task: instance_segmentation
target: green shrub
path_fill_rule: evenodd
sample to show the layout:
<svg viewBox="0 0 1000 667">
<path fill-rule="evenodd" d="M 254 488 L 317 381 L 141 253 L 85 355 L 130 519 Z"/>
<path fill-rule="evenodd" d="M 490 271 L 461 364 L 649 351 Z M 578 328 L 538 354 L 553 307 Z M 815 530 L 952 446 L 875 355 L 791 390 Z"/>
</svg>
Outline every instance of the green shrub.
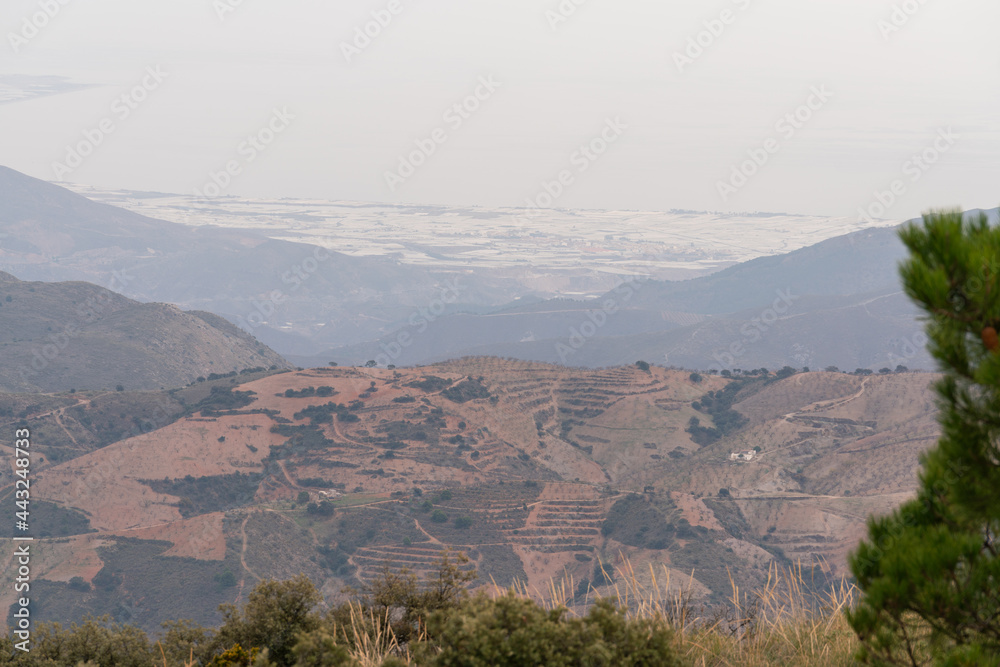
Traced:
<svg viewBox="0 0 1000 667">
<path fill-rule="evenodd" d="M 295 645 L 293 651 L 296 667 L 354 667 L 358 664 L 352 657 L 349 649 L 337 643 L 333 637 L 321 629 L 313 632 L 302 634 Z"/>
<path fill-rule="evenodd" d="M 250 594 L 244 607 L 240 609 L 232 605 L 221 605 L 224 622 L 213 642 L 216 651 L 228 649 L 236 645 L 247 647 L 268 647 L 271 661 L 280 666 L 293 664 L 292 649 L 299 633 L 307 633 L 318 629 L 320 624 L 318 615 L 312 610 L 323 599 L 310 580 L 302 574 L 295 578 L 285 581 L 266 580 L 258 584 Z"/>
<path fill-rule="evenodd" d="M 477 576 L 475 570 L 467 570 L 469 559 L 464 554 L 452 555 L 446 550 L 436 564 L 436 570 L 428 575 L 422 585 L 415 574 L 405 568 L 394 570 L 386 563 L 372 581 L 366 584 L 350 602 L 340 604 L 329 611 L 324 620 L 324 631 L 333 636 L 338 643 L 357 649 L 365 649 L 375 646 L 388 650 L 391 643 L 389 636 L 402 645 L 415 640 L 427 626 L 427 619 L 432 613 L 455 610 L 467 596 L 466 587 Z M 387 622 L 391 633 L 385 632 Z"/>
<path fill-rule="evenodd" d="M 480 379 L 475 379 L 469 378 L 467 380 L 443 390 L 441 395 L 451 401 L 458 403 L 464 403 L 471 400 L 492 398 L 488 388 L 483 385 Z"/>
<path fill-rule="evenodd" d="M 71 589 L 84 592 L 87 592 L 91 590 L 91 584 L 85 580 L 80 576 L 73 576 L 68 583 L 68 585 Z"/>
<path fill-rule="evenodd" d="M 0 648 L 0 660 L 3 664 L 52 666 L 61 665 L 71 666 L 80 664 L 111 665 L 118 667 L 149 667 L 160 654 L 153 649 L 144 631 L 132 626 L 114 623 L 107 616 L 97 619 L 89 618 L 82 624 L 65 628 L 59 623 L 40 623 L 32 636 L 31 650 L 27 653 L 14 649 L 8 638 Z"/>
<path fill-rule="evenodd" d="M 414 647 L 417 664 L 432 667 L 573 667 L 577 666 L 600 667 L 671 667 L 682 664 L 675 655 L 671 643 L 674 634 L 664 623 L 644 619 L 630 620 L 609 600 L 599 600 L 584 618 L 568 618 L 565 609 L 546 610 L 531 600 L 508 594 L 493 600 L 481 595 L 471 599 L 456 611 L 432 613 L 428 621 L 428 641 Z"/>
</svg>

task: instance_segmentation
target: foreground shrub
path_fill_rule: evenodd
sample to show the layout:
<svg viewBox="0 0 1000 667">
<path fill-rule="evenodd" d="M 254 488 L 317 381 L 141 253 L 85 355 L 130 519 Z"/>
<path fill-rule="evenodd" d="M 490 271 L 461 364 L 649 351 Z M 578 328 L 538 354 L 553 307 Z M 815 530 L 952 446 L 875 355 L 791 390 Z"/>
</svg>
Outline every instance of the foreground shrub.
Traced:
<svg viewBox="0 0 1000 667">
<path fill-rule="evenodd" d="M 259 583 L 249 595 L 247 602 L 241 610 L 233 605 L 220 606 L 225 621 L 211 643 L 212 652 L 219 652 L 220 647 L 229 650 L 235 646 L 245 647 L 248 652 L 266 647 L 271 661 L 280 667 L 294 664 L 292 650 L 300 633 L 307 633 L 320 628 L 320 619 L 314 609 L 322 598 L 312 582 L 303 575 L 281 582 L 270 580 Z"/>
<path fill-rule="evenodd" d="M 67 629 L 55 624 L 39 624 L 31 654 L 15 651 L 11 636 L 0 639 L 0 663 L 36 667 L 343 667 L 416 667 L 545 665 L 590 667 L 676 665 L 763 667 L 849 667 L 858 643 L 841 610 L 852 605 L 855 590 L 848 584 L 819 598 L 808 592 L 800 573 L 774 570 L 763 588 L 750 592 L 733 591 L 732 608 L 694 608 L 690 590 L 671 586 L 669 569 L 641 583 L 628 564 L 616 571 L 618 602 L 598 600 L 581 619 L 564 608 L 572 603 L 573 585 L 552 587 L 543 605 L 535 602 L 524 586 L 515 586 L 493 600 L 482 594 L 471 599 L 465 589 L 473 576 L 465 557 L 445 554 L 436 573 L 419 583 L 414 574 L 387 569 L 348 602 L 320 616 L 316 607 L 318 592 L 307 578 L 259 582 L 242 608 L 224 605 L 225 624 L 216 631 L 189 621 L 168 622 L 160 640 L 152 643 L 141 630 L 97 618 Z M 988 654 L 968 654 L 964 664 L 990 664 Z"/>
<path fill-rule="evenodd" d="M 333 637 L 322 630 L 300 635 L 293 651 L 296 667 L 357 667 L 358 663 L 353 658 L 350 651 L 346 647 L 337 644 Z"/>
<path fill-rule="evenodd" d="M 674 654 L 672 630 L 665 624 L 651 619 L 629 619 L 609 600 L 598 600 L 585 618 L 568 618 L 564 608 L 547 610 L 531 600 L 509 593 L 493 600 L 481 595 L 469 600 L 457 610 L 432 613 L 428 623 L 428 635 L 432 640 L 413 647 L 416 663 L 430 667 L 547 667 L 604 666 L 613 667 L 644 666 L 669 667 L 682 664 Z"/>
<path fill-rule="evenodd" d="M 97 619 L 90 618 L 80 625 L 75 624 L 67 628 L 58 623 L 42 623 L 38 625 L 32 639 L 30 652 L 15 650 L 13 641 L 9 637 L 0 642 L 0 664 L 6 664 L 45 667 L 61 667 L 82 664 L 121 667 L 149 667 L 158 657 L 143 631 L 132 626 L 112 623 L 107 616 Z"/>
<path fill-rule="evenodd" d="M 463 569 L 469 562 L 468 557 L 461 553 L 453 556 L 446 550 L 438 561 L 436 571 L 429 574 L 422 585 L 414 574 L 405 568 L 394 570 L 386 564 L 378 576 L 355 594 L 354 599 L 331 609 L 323 620 L 336 642 L 350 646 L 354 650 L 380 646 L 382 651 L 388 651 L 389 647 L 409 643 L 424 633 L 430 613 L 453 610 L 467 597 L 467 587 L 477 576 L 474 570 Z"/>
</svg>

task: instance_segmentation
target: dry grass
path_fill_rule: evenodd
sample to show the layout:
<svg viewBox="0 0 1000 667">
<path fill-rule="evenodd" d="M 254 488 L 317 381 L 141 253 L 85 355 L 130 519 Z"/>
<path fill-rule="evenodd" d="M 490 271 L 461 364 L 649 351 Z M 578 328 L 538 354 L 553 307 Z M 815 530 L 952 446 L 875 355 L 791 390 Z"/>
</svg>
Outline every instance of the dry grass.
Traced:
<svg viewBox="0 0 1000 667">
<path fill-rule="evenodd" d="M 859 644 L 843 613 L 861 593 L 854 585 L 844 581 L 824 594 L 813 593 L 805 584 L 801 568 L 782 569 L 772 564 L 765 586 L 755 591 L 741 591 L 730 576 L 731 594 L 724 607 L 700 607 L 693 601 L 691 580 L 679 586 L 671 586 L 671 573 L 665 566 L 659 574 L 650 565 L 649 584 L 642 584 L 626 558 L 614 577 L 613 591 L 619 606 L 628 609 L 630 617 L 657 619 L 677 629 L 677 651 L 698 667 L 726 666 L 747 667 L 810 665 L 827 667 L 858 664 L 853 657 Z M 551 584 L 545 595 L 515 587 L 517 593 L 541 601 L 543 605 L 573 607 L 571 580 Z"/>
<path fill-rule="evenodd" d="M 852 585 L 845 582 L 822 596 L 804 590 L 800 571 L 782 571 L 772 568 L 766 586 L 748 594 L 733 584 L 732 596 L 727 606 L 705 618 L 697 618 L 682 625 L 678 634 L 679 650 L 697 666 L 729 665 L 751 667 L 778 665 L 840 666 L 857 664 L 853 657 L 858 647 L 858 642 L 843 613 L 860 592 Z M 649 613 L 658 613 L 654 607 Z"/>
<path fill-rule="evenodd" d="M 371 610 L 366 610 L 360 605 L 352 603 L 350 607 L 351 617 L 350 626 L 350 633 L 353 638 L 353 647 L 352 656 L 363 667 L 380 667 L 387 656 L 402 653 L 401 648 L 387 618 L 378 616 Z"/>
<path fill-rule="evenodd" d="M 698 667 L 783 667 L 808 666 L 831 667 L 857 664 L 854 656 L 859 644 L 843 613 L 859 595 L 858 589 L 846 581 L 822 595 L 807 590 L 800 570 L 772 568 L 764 588 L 750 592 L 741 591 L 731 578 L 732 593 L 725 607 L 697 607 L 692 598 L 690 581 L 680 587 L 671 585 L 669 569 L 664 568 L 661 574 L 650 568 L 650 584 L 642 584 L 626 560 L 624 566 L 618 569 L 613 588 L 619 605 L 627 609 L 630 617 L 655 619 L 676 629 L 676 649 L 689 663 Z M 390 654 L 408 660 L 405 647 L 401 647 L 384 621 L 359 608 L 352 618 L 355 645 L 354 658 L 364 667 L 378 667 Z M 573 581 L 552 582 L 546 591 L 530 591 L 522 585 L 505 588 L 494 585 L 493 595 L 498 596 L 512 592 L 535 600 L 548 608 L 564 606 L 578 613 L 589 606 L 573 603 Z"/>
</svg>

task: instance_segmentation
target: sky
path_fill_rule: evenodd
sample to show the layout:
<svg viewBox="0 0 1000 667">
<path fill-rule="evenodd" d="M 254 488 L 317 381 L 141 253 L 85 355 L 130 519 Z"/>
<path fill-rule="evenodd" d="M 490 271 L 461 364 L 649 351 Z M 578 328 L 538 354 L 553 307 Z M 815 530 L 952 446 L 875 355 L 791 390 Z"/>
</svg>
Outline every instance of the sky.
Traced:
<svg viewBox="0 0 1000 667">
<path fill-rule="evenodd" d="M 993 207 L 1000 204 L 1000 54 L 994 33 L 1000 17 L 997 0 L 669 0 L 280 0 L 5 0 L 0 18 L 0 163 L 39 178 L 111 188 L 267 198 L 283 197 L 468 206 L 527 206 L 639 210 L 760 211 L 906 219 L 933 207 Z"/>
</svg>

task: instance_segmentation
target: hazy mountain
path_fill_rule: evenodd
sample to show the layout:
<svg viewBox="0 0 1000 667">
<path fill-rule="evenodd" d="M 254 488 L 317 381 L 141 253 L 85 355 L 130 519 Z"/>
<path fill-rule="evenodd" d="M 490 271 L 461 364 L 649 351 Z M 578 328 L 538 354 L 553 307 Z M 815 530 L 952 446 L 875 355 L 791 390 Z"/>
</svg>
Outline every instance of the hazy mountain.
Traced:
<svg viewBox="0 0 1000 667">
<path fill-rule="evenodd" d="M 119 384 L 134 390 L 179 386 L 193 381 L 198 377 L 258 367 L 288 367 L 288 363 L 278 354 L 217 315 L 201 311 L 185 312 L 163 303 L 140 303 L 100 287 L 84 282 L 26 282 L 0 272 L 0 391 L 47 392 L 75 389 L 113 389 Z"/>
<path fill-rule="evenodd" d="M 269 239 L 256 232 L 238 229 L 198 228 L 153 219 L 122 209 L 97 203 L 57 186 L 0 166 L 0 269 L 27 280 L 83 280 L 102 285 L 137 300 L 170 302 L 185 308 L 212 311 L 253 332 L 256 337 L 285 351 L 309 354 L 327 347 L 373 339 L 406 323 L 414 312 L 413 304 L 441 301 L 447 312 L 463 309 L 479 312 L 485 307 L 509 302 L 521 294 L 509 284 L 453 272 L 437 272 L 382 258 L 352 257 L 311 245 Z"/>
<path fill-rule="evenodd" d="M 580 366 L 606 366 L 624 363 L 628 359 L 695 369 L 752 368 L 779 368 L 783 366 L 822 368 L 833 365 L 845 370 L 903 366 L 927 369 L 934 367 L 926 352 L 916 309 L 901 292 L 893 291 L 847 297 L 803 297 L 793 301 L 794 312 L 766 325 L 767 315 L 762 319 L 760 310 L 751 310 L 729 316 L 711 317 L 697 324 L 665 331 L 619 336 L 604 336 L 587 339 L 578 350 L 572 345 L 580 340 L 567 335 L 561 338 L 513 344 L 475 347 L 461 351 L 463 355 L 484 353 Z"/>
<path fill-rule="evenodd" d="M 59 187 L 0 167 L 0 268 L 28 280 L 88 280 L 141 301 L 162 301 L 222 315 L 301 366 L 341 363 L 422 364 L 469 355 L 496 355 L 593 367 L 644 360 L 698 368 L 721 367 L 838 366 L 844 368 L 894 366 L 929 367 L 913 310 L 900 292 L 896 266 L 905 253 L 894 229 L 876 228 L 841 236 L 782 255 L 757 258 L 704 277 L 683 281 L 641 281 L 623 285 L 595 300 L 534 299 L 515 283 L 488 275 L 413 267 L 388 258 L 353 257 L 310 245 L 266 238 L 259 233 L 240 229 L 197 228 L 161 221 L 93 202 Z"/>
<path fill-rule="evenodd" d="M 332 349 L 315 357 L 291 357 L 294 362 L 305 365 L 327 359 L 345 363 L 363 363 L 369 359 L 401 365 L 427 363 L 469 355 L 494 355 L 591 367 L 628 363 L 639 359 L 694 368 L 810 366 L 851 368 L 903 365 L 931 369 L 930 358 L 924 351 L 916 310 L 902 294 L 896 267 L 906 252 L 894 229 L 871 229 L 838 237 L 783 255 L 758 258 L 705 277 L 675 282 L 649 281 L 626 284 L 597 299 L 584 301 L 550 300 L 483 315 L 455 314 L 418 327 L 410 326 L 372 343 Z M 400 346 L 401 334 L 410 345 Z M 988 213 L 996 221 L 997 208 Z"/>
</svg>

